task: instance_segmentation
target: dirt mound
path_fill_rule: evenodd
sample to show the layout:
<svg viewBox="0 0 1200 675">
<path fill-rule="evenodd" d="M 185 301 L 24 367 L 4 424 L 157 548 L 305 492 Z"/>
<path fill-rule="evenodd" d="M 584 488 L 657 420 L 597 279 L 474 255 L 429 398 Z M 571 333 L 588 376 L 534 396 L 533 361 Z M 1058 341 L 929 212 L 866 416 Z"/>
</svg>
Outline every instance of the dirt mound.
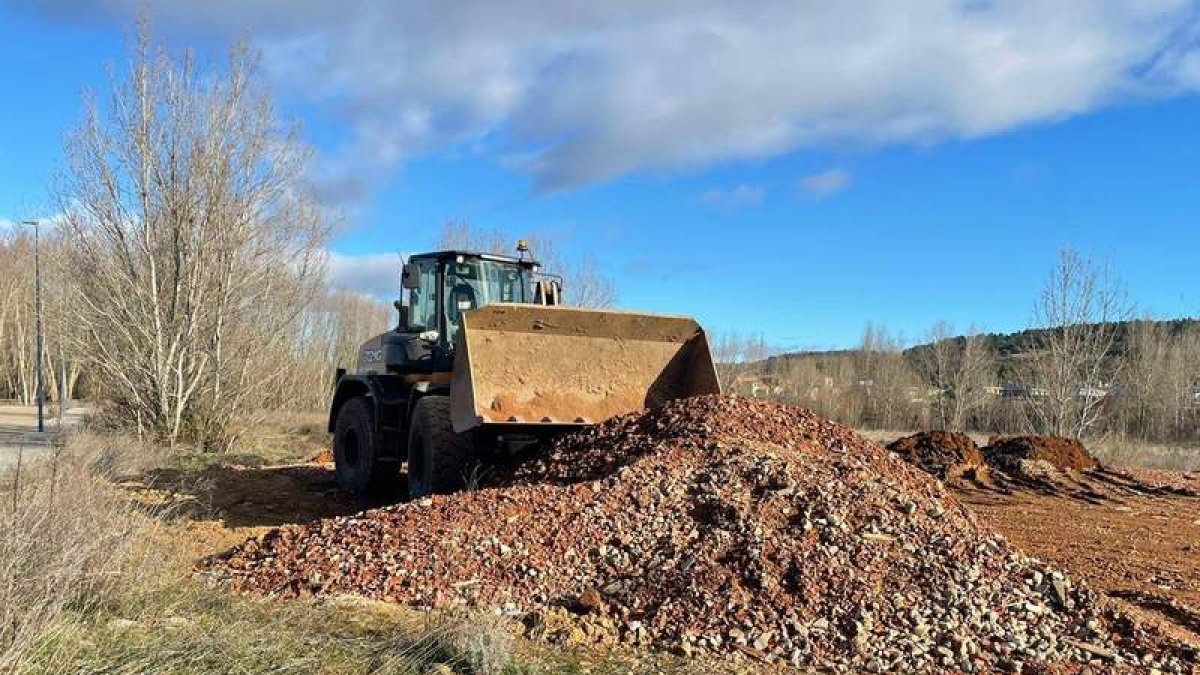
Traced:
<svg viewBox="0 0 1200 675">
<path fill-rule="evenodd" d="M 983 526 L 938 482 L 852 431 L 800 409 L 712 396 L 678 401 L 656 411 L 628 415 L 566 438 L 504 479 L 504 486 L 406 504 L 269 532 L 209 562 L 239 590 L 286 596 L 354 593 L 417 606 L 474 605 L 520 616 L 535 635 L 572 642 L 624 642 L 671 650 L 816 666 L 879 670 L 1020 668 L 1025 663 L 1073 664 L 1094 660 L 1179 667 L 1177 655 L 1115 615 L 1095 594 L 1039 561 L 1027 558 Z"/>
<path fill-rule="evenodd" d="M 978 467 L 983 464 L 983 456 L 975 442 L 966 434 L 944 431 L 928 431 L 897 439 L 886 447 L 911 464 L 942 480 L 956 478 Z"/>
<path fill-rule="evenodd" d="M 1105 467 L 1096 472 L 1099 476 L 1120 481 L 1128 489 L 1145 494 L 1167 495 L 1193 497 L 1200 497 L 1200 472 L 1180 472 L 1129 467 Z"/>
<path fill-rule="evenodd" d="M 1057 469 L 1083 470 L 1097 467 L 1101 464 L 1078 440 L 1047 436 L 1021 436 L 1017 437 L 995 437 L 983 452 L 988 464 L 1002 470 L 1012 470 L 1016 464 L 1022 461 L 1038 461 L 1045 462 Z"/>
</svg>

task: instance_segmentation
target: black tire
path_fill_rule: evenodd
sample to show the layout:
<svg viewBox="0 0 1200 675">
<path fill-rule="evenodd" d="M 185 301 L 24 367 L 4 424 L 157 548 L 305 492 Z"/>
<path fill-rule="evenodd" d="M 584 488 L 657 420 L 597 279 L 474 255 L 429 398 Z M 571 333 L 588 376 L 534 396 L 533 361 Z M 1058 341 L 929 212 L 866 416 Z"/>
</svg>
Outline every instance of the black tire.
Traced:
<svg viewBox="0 0 1200 675">
<path fill-rule="evenodd" d="M 367 495 L 378 491 L 395 481 L 396 468 L 392 465 L 378 462 L 379 454 L 373 429 L 373 408 L 369 399 L 358 397 L 346 402 L 339 411 L 334 432 L 334 449 L 335 471 L 338 482 L 343 489 L 357 495 Z"/>
<path fill-rule="evenodd" d="M 452 429 L 449 397 L 432 395 L 419 400 L 413 410 L 408 439 L 408 475 L 409 497 L 414 499 L 437 493 L 448 493 L 463 489 L 476 461 L 474 440 L 471 434 L 456 434 Z"/>
</svg>

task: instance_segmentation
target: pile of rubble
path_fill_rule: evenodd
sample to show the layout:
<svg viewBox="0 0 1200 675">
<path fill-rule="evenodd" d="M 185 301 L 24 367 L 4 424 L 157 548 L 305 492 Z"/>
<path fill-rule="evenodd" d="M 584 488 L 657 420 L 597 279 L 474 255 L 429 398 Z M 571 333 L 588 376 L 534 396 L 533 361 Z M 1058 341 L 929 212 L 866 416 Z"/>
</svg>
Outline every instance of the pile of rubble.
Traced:
<svg viewBox="0 0 1200 675">
<path fill-rule="evenodd" d="M 887 448 L 911 464 L 944 481 L 958 478 L 978 470 L 983 464 L 984 458 L 977 444 L 967 434 L 945 431 L 928 431 L 901 438 L 890 443 Z"/>
<path fill-rule="evenodd" d="M 1063 470 L 1080 471 L 1099 467 L 1100 463 L 1078 440 L 1051 436 L 1020 436 L 1016 437 L 993 437 L 983 452 L 984 458 L 988 465 L 1011 474 L 1036 477 L 1052 476 Z"/>
<path fill-rule="evenodd" d="M 504 485 L 275 530 L 208 562 L 238 590 L 284 596 L 354 593 L 421 607 L 464 605 L 488 608 L 522 618 L 534 633 L 549 639 L 602 643 L 617 641 L 680 652 L 820 667 L 876 670 L 1019 670 L 1041 664 L 1141 665 L 1179 671 L 1189 656 L 1120 617 L 1095 594 L 1043 563 L 1027 558 L 982 525 L 938 482 L 852 431 L 800 409 L 712 396 L 678 401 L 658 410 L 625 416 L 569 437 L 505 478 Z"/>
</svg>

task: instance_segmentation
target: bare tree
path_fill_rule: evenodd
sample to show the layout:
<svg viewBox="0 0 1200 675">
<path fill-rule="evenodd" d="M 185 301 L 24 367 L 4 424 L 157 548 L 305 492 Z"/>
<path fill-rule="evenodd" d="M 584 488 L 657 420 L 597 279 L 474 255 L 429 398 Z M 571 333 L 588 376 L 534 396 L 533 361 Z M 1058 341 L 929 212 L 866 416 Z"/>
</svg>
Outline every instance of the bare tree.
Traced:
<svg viewBox="0 0 1200 675">
<path fill-rule="evenodd" d="M 365 340 L 396 326 L 395 313 L 390 304 L 370 296 L 346 291 L 332 291 L 322 295 L 304 312 L 289 349 L 278 357 L 286 367 L 286 373 L 280 385 L 267 393 L 262 402 L 268 409 L 301 410 L 323 410 L 328 406 L 334 382 L 333 374 L 338 367 L 354 368 L 359 349 Z"/>
<path fill-rule="evenodd" d="M 30 403 L 33 399 L 34 380 L 33 365 L 34 323 L 33 318 L 33 280 L 28 268 L 28 262 L 33 256 L 33 242 L 26 233 L 22 232 L 7 237 L 3 244 L 0 268 L 5 271 L 0 279 L 0 361 L 3 365 L 5 379 L 4 384 L 8 393 L 22 403 Z"/>
<path fill-rule="evenodd" d="M 713 344 L 713 357 L 719 381 L 724 392 L 729 394 L 742 393 L 740 394 L 753 393 L 748 390 L 740 391 L 736 385 L 738 376 L 751 373 L 751 368 L 769 355 L 770 351 L 766 344 L 762 335 L 746 335 L 733 331 L 720 334 Z"/>
<path fill-rule="evenodd" d="M 973 328 L 964 336 L 958 336 L 951 325 L 939 320 L 931 329 L 927 336 L 927 344 L 915 351 L 914 362 L 925 383 L 934 389 L 931 406 L 938 423 L 944 429 L 959 431 L 965 430 L 969 415 L 984 406 L 988 400 L 986 389 L 993 375 L 993 357 L 983 337 Z"/>
<path fill-rule="evenodd" d="M 876 428 L 906 428 L 914 425 L 911 414 L 913 393 L 917 387 L 917 378 L 902 353 L 903 344 L 900 338 L 890 333 L 885 327 L 867 324 L 856 357 L 857 390 L 863 397 L 863 424 Z"/>
<path fill-rule="evenodd" d="M 1030 345 L 1030 354 L 1026 366 L 1026 378 L 1031 386 L 1026 401 L 1032 430 L 1039 433 L 1080 438 L 1096 429 L 1104 414 L 1107 388 L 1120 377 L 1123 365 L 1115 351 L 1120 322 L 1128 320 L 1133 313 L 1122 286 L 1108 270 L 1066 248 L 1061 252 L 1059 260 L 1044 288 L 1035 309 L 1035 325 L 1046 329 L 1039 344 Z"/>
<path fill-rule="evenodd" d="M 591 254 L 584 254 L 577 264 L 568 268 L 570 276 L 565 283 L 564 295 L 567 303 L 579 307 L 606 308 L 615 306 L 617 302 L 617 293 L 613 279 L 602 272 L 596 259 Z"/>
<path fill-rule="evenodd" d="M 472 227 L 468 221 L 464 219 L 455 220 L 447 219 L 443 224 L 438 244 L 438 249 L 455 249 L 502 255 L 512 255 L 516 242 L 498 230 L 487 231 Z M 534 249 L 541 259 L 541 251 Z"/>
<path fill-rule="evenodd" d="M 1186 322 L 1165 322 L 1145 319 L 1130 323 L 1126 331 L 1123 368 L 1119 385 L 1119 405 L 1114 412 L 1119 419 L 1120 429 L 1125 435 L 1155 441 L 1196 441 L 1196 419 L 1200 412 L 1197 399 L 1200 382 L 1200 329 Z"/>
<path fill-rule="evenodd" d="M 244 46 L 233 49 L 224 68 L 201 69 L 189 53 L 177 59 L 153 43 L 143 24 L 132 58 L 131 73 L 115 81 L 107 109 L 91 104 L 84 123 L 67 141 L 67 173 L 57 192 L 68 238 L 78 321 L 82 335 L 77 351 L 98 376 L 115 412 L 142 433 L 152 434 L 172 444 L 185 439 L 211 447 L 227 447 L 234 419 L 256 406 L 261 395 L 278 381 L 287 365 L 275 357 L 289 346 L 299 318 L 322 284 L 321 251 L 328 229 L 302 184 L 309 153 L 292 129 L 278 122 L 270 96 L 257 84 L 257 58 Z"/>
<path fill-rule="evenodd" d="M 1184 439 L 1194 443 L 1200 440 L 1200 326 L 1193 325 L 1177 337 L 1170 361 L 1168 386 L 1173 394 L 1172 421 L 1174 439 Z"/>
<path fill-rule="evenodd" d="M 1172 338 L 1168 327 L 1150 320 L 1144 320 L 1131 323 L 1126 336 L 1125 364 L 1120 384 L 1122 403 L 1120 412 L 1125 432 L 1144 434 L 1169 427 L 1174 398 L 1171 388 L 1169 371 L 1172 365 Z"/>
<path fill-rule="evenodd" d="M 802 390 L 802 402 L 816 412 L 849 425 L 860 426 L 863 422 L 865 393 L 858 384 L 861 380 L 857 373 L 858 361 L 846 352 L 811 356 L 796 361 L 789 374 L 793 387 Z"/>
<path fill-rule="evenodd" d="M 28 229 L 0 232 L 0 398 L 12 398 L 24 403 L 30 403 L 34 397 L 35 329 L 34 275 L 32 267 L 33 249 L 32 237 Z M 71 358 L 70 340 L 77 332 L 70 303 L 71 296 L 63 280 L 67 267 L 64 263 L 66 249 L 60 226 L 53 219 L 41 219 L 40 250 L 43 285 L 43 312 L 45 392 L 48 400 L 57 402 L 72 395 L 84 371 L 79 362 Z M 66 388 L 62 388 L 60 374 L 66 370 Z"/>
</svg>

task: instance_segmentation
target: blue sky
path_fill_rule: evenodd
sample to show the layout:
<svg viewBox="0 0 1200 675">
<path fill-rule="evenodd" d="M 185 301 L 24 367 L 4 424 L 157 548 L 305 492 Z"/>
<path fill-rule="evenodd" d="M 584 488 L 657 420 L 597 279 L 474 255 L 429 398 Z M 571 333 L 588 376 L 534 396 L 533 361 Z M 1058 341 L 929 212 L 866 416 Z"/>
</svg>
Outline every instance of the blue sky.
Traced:
<svg viewBox="0 0 1200 675">
<path fill-rule="evenodd" d="M 619 21 L 570 2 L 550 13 L 514 2 L 504 16 L 481 16 L 481 5 L 450 3 L 433 16 L 408 3 L 349 2 L 342 17 L 330 17 L 323 3 L 295 2 L 285 18 L 272 0 L 222 12 L 191 2 L 163 3 L 154 23 L 173 44 L 217 50 L 247 32 L 264 53 L 264 69 L 288 116 L 300 120 L 320 156 L 315 176 L 332 206 L 347 215 L 332 248 L 345 268 L 373 274 L 372 289 L 394 280 L 395 252 L 430 248 L 444 218 L 466 219 L 479 228 L 551 236 L 571 258 L 590 253 L 616 281 L 622 307 L 694 315 L 712 330 L 759 334 L 784 349 L 851 347 L 869 320 L 916 339 L 937 319 L 1004 332 L 1023 328 L 1059 249 L 1067 245 L 1114 266 L 1141 309 L 1165 316 L 1200 315 L 1197 215 L 1200 211 L 1200 32 L 1194 3 L 1165 1 L 1136 10 L 1101 2 L 995 3 L 914 2 L 900 14 L 890 3 L 854 3 L 846 16 L 764 1 L 732 13 L 726 5 L 667 4 L 649 11 L 632 3 Z M 121 67 L 133 3 L 53 1 L 32 12 L 0 2 L 0 220 L 45 215 L 47 184 L 61 167 L 61 136 L 79 119 L 85 87 L 104 91 L 106 63 Z"/>
</svg>

